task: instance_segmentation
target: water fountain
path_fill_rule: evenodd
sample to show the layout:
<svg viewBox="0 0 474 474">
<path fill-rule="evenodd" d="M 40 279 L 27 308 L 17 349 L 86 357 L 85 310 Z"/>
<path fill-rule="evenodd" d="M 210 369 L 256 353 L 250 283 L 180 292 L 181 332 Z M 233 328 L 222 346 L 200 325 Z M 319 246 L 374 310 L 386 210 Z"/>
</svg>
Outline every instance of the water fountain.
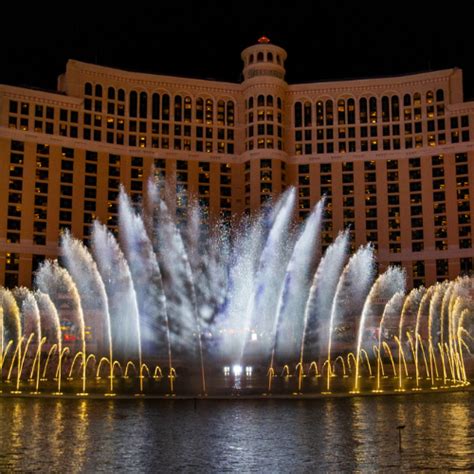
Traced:
<svg viewBox="0 0 474 474">
<path fill-rule="evenodd" d="M 102 224 L 94 223 L 90 249 L 66 231 L 62 237 L 61 261 L 45 261 L 35 275 L 36 290 L 0 288 L 0 393 L 63 394 L 113 396 L 118 395 L 194 396 L 246 394 L 271 396 L 284 395 L 312 396 L 329 393 L 375 393 L 465 387 L 473 370 L 474 307 L 472 298 L 474 279 L 467 277 L 405 292 L 405 275 L 401 267 L 390 267 L 376 276 L 374 247 L 365 244 L 349 256 L 349 231 L 343 231 L 323 253 L 319 240 L 325 199 L 321 200 L 301 226 L 294 223 L 295 189 L 289 188 L 276 202 L 266 205 L 258 215 L 231 226 L 222 221 L 207 229 L 197 202 L 179 195 L 180 203 L 187 202 L 187 219 L 173 217 L 176 200 L 164 182 L 150 180 L 143 203 L 132 203 L 123 188 L 119 196 L 119 239 Z"/>
</svg>

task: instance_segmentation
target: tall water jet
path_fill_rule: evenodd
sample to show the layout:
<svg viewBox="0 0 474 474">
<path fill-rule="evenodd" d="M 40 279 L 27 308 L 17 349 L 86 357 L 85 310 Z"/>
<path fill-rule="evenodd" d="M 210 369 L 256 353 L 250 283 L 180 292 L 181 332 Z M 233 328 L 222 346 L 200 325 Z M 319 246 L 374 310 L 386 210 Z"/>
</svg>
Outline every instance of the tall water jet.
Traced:
<svg viewBox="0 0 474 474">
<path fill-rule="evenodd" d="M 456 298 L 451 311 L 452 315 L 451 317 L 453 321 L 453 334 L 452 349 L 451 349 L 456 369 L 457 380 L 460 382 L 465 382 L 464 371 L 464 366 L 462 358 L 462 354 L 461 341 L 459 337 L 459 322 L 465 310 L 469 311 L 469 305 L 466 304 L 466 300 L 463 296 L 459 295 Z"/>
<path fill-rule="evenodd" d="M 273 343 L 273 336 L 272 331 L 276 314 L 277 301 L 275 295 L 279 292 L 284 275 L 288 256 L 288 236 L 295 200 L 296 192 L 294 188 L 290 188 L 281 198 L 281 205 L 274 219 L 260 257 L 253 290 L 246 312 L 250 321 L 250 329 L 259 335 L 260 343 L 259 349 L 261 355 L 269 354 Z"/>
<path fill-rule="evenodd" d="M 57 308 L 61 308 L 65 299 L 68 301 L 68 310 L 64 310 L 60 309 L 62 319 L 68 320 L 72 323 L 77 325 L 82 348 L 82 392 L 78 395 L 86 395 L 86 369 L 87 367 L 86 362 L 87 358 L 84 315 L 82 309 L 80 296 L 76 286 L 71 276 L 66 269 L 60 267 L 57 261 L 51 261 L 45 260 L 41 265 L 36 274 L 35 282 L 39 290 L 48 294 Z"/>
<path fill-rule="evenodd" d="M 441 320 L 442 304 L 445 292 L 448 286 L 447 281 L 442 283 L 436 283 L 430 302 L 428 321 L 428 348 L 430 367 L 432 386 L 433 388 L 435 384 L 435 373 L 437 379 L 439 376 L 435 353 L 435 348 L 438 347 L 441 329 Z"/>
<path fill-rule="evenodd" d="M 262 249 L 262 238 L 263 230 L 262 215 L 251 219 L 247 217 L 238 227 L 231 253 L 228 260 L 228 281 L 226 287 L 225 301 L 216 322 L 217 333 L 222 335 L 219 351 L 224 361 L 232 363 L 242 355 L 251 324 L 250 315 L 247 311 L 248 303 L 252 295 L 255 283 L 255 275 L 258 263 L 258 259 Z M 257 332 L 253 332 L 248 343 L 251 346 L 259 344 Z M 255 352 L 249 347 L 250 352 Z"/>
<path fill-rule="evenodd" d="M 41 339 L 42 335 L 39 311 L 33 295 L 27 287 L 18 287 L 12 290 L 12 293 L 17 303 L 20 312 L 20 316 L 22 324 L 22 333 L 29 336 L 32 333 L 34 333 L 38 344 Z"/>
<path fill-rule="evenodd" d="M 457 337 L 457 331 L 458 323 L 462 310 L 466 308 L 466 301 L 469 299 L 471 287 L 471 282 L 469 277 L 458 277 L 455 281 L 454 287 L 449 304 L 448 323 L 449 321 L 449 349 L 455 370 L 457 380 L 461 380 L 462 376 L 459 358 L 459 343 Z"/>
<path fill-rule="evenodd" d="M 440 342 L 442 346 L 449 341 L 449 306 L 452 294 L 454 290 L 456 282 L 452 281 L 448 283 L 446 288 L 444 292 L 441 306 L 440 319 Z"/>
<path fill-rule="evenodd" d="M 26 335 L 35 334 L 36 338 L 37 358 L 38 358 L 37 365 L 37 381 L 39 381 L 40 371 L 40 360 L 42 333 L 39 309 L 35 299 L 32 293 L 28 288 L 24 287 L 14 288 L 12 292 L 19 307 L 22 321 L 22 333 Z M 17 380 L 17 390 L 19 390 L 19 377 Z"/>
<path fill-rule="evenodd" d="M 17 304 L 13 295 L 10 290 L 0 287 L 0 305 L 3 309 L 3 338 L 5 342 L 12 340 L 15 345 L 19 343 L 22 333 L 21 315 Z"/>
<path fill-rule="evenodd" d="M 422 297 L 425 291 L 424 287 L 412 289 L 406 298 L 400 315 L 399 321 L 397 341 L 398 345 L 398 351 L 399 355 L 398 359 L 399 367 L 399 385 L 398 390 L 404 390 L 403 386 L 402 367 L 404 356 L 403 346 L 404 340 L 404 336 L 408 331 L 413 332 L 416 324 L 416 317 Z"/>
<path fill-rule="evenodd" d="M 202 224 L 203 216 L 206 212 L 205 208 L 201 208 L 196 199 L 190 199 L 187 225 L 183 232 L 183 238 L 187 252 L 193 278 L 202 333 L 208 337 L 204 338 L 206 351 L 211 352 L 213 356 L 219 354 L 222 348 L 212 335 L 212 331 L 225 311 L 228 282 L 228 269 L 230 254 L 230 241 L 232 237 L 226 223 L 222 222 L 211 225 L 207 224 Z"/>
<path fill-rule="evenodd" d="M 172 346 L 175 351 L 182 355 L 196 348 L 195 340 L 196 310 L 192 295 L 194 290 L 192 281 L 189 277 L 189 265 L 183 240 L 165 200 L 161 198 L 158 191 L 153 186 L 149 186 L 149 198 L 153 203 L 154 212 L 153 221 L 153 233 L 152 238 L 153 248 L 158 258 L 166 298 L 167 312 L 169 316 L 169 329 L 172 340 Z"/>
<path fill-rule="evenodd" d="M 181 349 L 189 349 L 197 346 L 199 361 L 200 359 L 201 387 L 202 393 L 206 394 L 206 387 L 201 324 L 199 318 L 196 290 L 192 270 L 181 234 L 169 211 L 164 199 L 158 199 L 156 206 L 154 243 L 154 248 L 162 265 L 162 272 L 168 310 L 168 314 L 181 314 L 181 318 L 168 320 L 171 326 L 171 333 L 177 335 L 173 345 Z M 196 339 L 197 344 L 192 343 Z"/>
<path fill-rule="evenodd" d="M 385 305 L 381 319 L 380 319 L 378 335 L 378 354 L 377 377 L 377 387 L 376 391 L 381 391 L 381 387 L 380 378 L 383 361 L 382 360 L 381 354 L 383 338 L 388 338 L 396 332 L 395 318 L 398 321 L 400 313 L 402 309 L 405 298 L 405 292 L 404 291 L 397 291 Z M 395 375 L 395 366 L 392 358 L 391 360 L 393 365 L 394 373 Z M 387 327 L 387 322 L 391 321 L 390 328 Z M 391 351 L 390 356 L 391 358 Z"/>
<path fill-rule="evenodd" d="M 472 342 L 474 342 L 474 338 L 471 336 L 471 332 L 466 327 L 467 320 L 471 318 L 471 327 L 472 325 L 472 317 L 474 314 L 474 303 L 471 297 L 468 300 L 464 302 L 462 310 L 459 318 L 457 332 L 457 337 L 459 345 L 460 358 L 460 362 L 462 367 L 463 377 L 463 381 L 465 384 L 469 384 L 467 376 L 463 353 L 463 347 L 465 347 L 468 353 L 472 354 L 472 349 L 468 343 L 464 338 L 465 335 L 470 341 L 472 347 Z"/>
<path fill-rule="evenodd" d="M 76 284 L 81 300 L 85 319 L 88 326 L 92 327 L 92 331 L 97 342 L 99 352 L 103 351 L 104 344 L 108 353 L 110 370 L 109 381 L 109 394 L 113 394 L 113 346 L 109 307 L 107 295 L 104 283 L 101 277 L 96 264 L 89 251 L 80 240 L 74 239 L 67 230 L 62 236 L 61 241 L 62 250 L 66 267 L 71 275 Z"/>
<path fill-rule="evenodd" d="M 356 253 L 352 256 L 343 271 L 338 283 L 331 310 L 328 340 L 328 349 L 327 388 L 327 392 L 330 392 L 331 371 L 331 361 L 332 339 L 334 330 L 337 324 L 342 320 L 352 319 L 354 321 L 361 311 L 366 297 L 373 279 L 374 268 L 373 253 L 373 247 L 369 244 L 360 247 Z"/>
<path fill-rule="evenodd" d="M 359 321 L 357 341 L 356 363 L 354 389 L 354 393 L 359 391 L 359 379 L 360 357 L 362 346 L 367 338 L 373 337 L 373 341 L 369 342 L 369 348 L 376 339 L 376 334 L 367 336 L 365 333 L 366 329 L 366 325 L 370 328 L 374 329 L 379 328 L 380 323 L 386 303 L 398 292 L 405 292 L 406 277 L 405 272 L 399 267 L 390 267 L 382 274 L 378 277 L 372 286 L 368 295 L 365 301 Z"/>
<path fill-rule="evenodd" d="M 56 394 L 61 394 L 61 384 L 62 372 L 61 368 L 62 360 L 62 336 L 61 325 L 59 315 L 55 306 L 49 295 L 38 290 L 37 289 L 34 293 L 35 300 L 36 299 L 40 315 L 42 330 L 42 334 L 46 336 L 48 340 L 54 340 L 56 341 L 58 356 L 58 385 Z"/>
<path fill-rule="evenodd" d="M 423 317 L 429 318 L 429 313 L 430 303 L 433 293 L 435 289 L 435 286 L 430 286 L 423 295 L 421 299 L 416 318 L 415 331 L 415 374 L 416 388 L 419 388 L 419 353 L 421 333 L 421 324 Z M 427 372 L 429 370 L 426 366 Z"/>
<path fill-rule="evenodd" d="M 22 349 L 22 339 L 23 341 L 22 331 L 21 316 L 19 308 L 11 291 L 0 287 L 0 304 L 3 310 L 3 332 L 2 330 L 3 345 L 12 339 L 17 357 L 17 388 L 16 392 L 19 392 L 18 388 L 21 371 Z"/>
<path fill-rule="evenodd" d="M 332 304 L 336 293 L 337 286 L 347 258 L 347 253 L 349 241 L 349 231 L 346 230 L 338 235 L 335 241 L 328 247 L 319 264 L 313 278 L 312 283 L 306 303 L 304 313 L 304 328 L 302 344 L 300 352 L 300 359 L 303 359 L 302 352 L 314 351 L 310 355 L 310 359 L 314 358 L 319 354 L 323 353 L 323 348 L 327 348 Z"/>
<path fill-rule="evenodd" d="M 114 236 L 109 232 L 105 226 L 95 220 L 92 236 L 92 247 L 98 269 L 105 286 L 110 307 L 112 332 L 115 344 L 119 347 L 124 361 L 129 358 L 130 353 L 136 354 L 139 361 L 140 392 L 143 393 L 142 362 L 141 337 L 140 318 L 135 290 L 130 270 L 126 260 Z"/>
<path fill-rule="evenodd" d="M 280 356 L 287 358 L 298 353 L 303 335 L 304 329 L 304 311 L 305 303 L 308 298 L 309 287 L 319 255 L 320 235 L 322 214 L 324 209 L 324 198 L 317 203 L 306 222 L 296 242 L 289 262 L 287 266 L 285 276 L 280 291 L 274 328 L 272 337 L 274 341 L 272 352 L 272 360 L 275 352 Z"/>
<path fill-rule="evenodd" d="M 142 345 L 147 345 L 147 349 L 156 357 L 167 357 L 170 373 L 172 368 L 172 357 L 167 308 L 161 273 L 152 245 L 145 228 L 142 218 L 134 212 L 130 200 L 121 187 L 119 198 L 119 218 L 120 226 L 123 231 L 121 238 L 125 255 L 129 265 L 137 295 L 138 305 L 140 314 Z M 156 343 L 165 340 L 165 350 Z"/>
</svg>

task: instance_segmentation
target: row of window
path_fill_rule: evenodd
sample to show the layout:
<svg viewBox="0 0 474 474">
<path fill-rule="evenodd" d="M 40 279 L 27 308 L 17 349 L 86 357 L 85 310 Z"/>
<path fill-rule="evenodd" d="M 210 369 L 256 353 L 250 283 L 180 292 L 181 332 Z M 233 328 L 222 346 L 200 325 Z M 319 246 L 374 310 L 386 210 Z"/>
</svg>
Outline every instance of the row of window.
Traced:
<svg viewBox="0 0 474 474">
<path fill-rule="evenodd" d="M 422 101 L 420 92 L 414 94 L 404 94 L 402 104 L 399 95 L 385 96 L 379 98 L 374 96 L 361 98 L 357 101 L 353 98 L 347 98 L 317 100 L 314 106 L 310 101 L 297 101 L 294 105 L 294 114 L 293 121 L 295 128 L 316 125 L 317 127 L 360 123 L 399 122 L 403 115 L 404 121 L 415 119 L 422 120 Z M 424 108 L 426 117 L 431 118 L 444 115 L 444 92 L 440 88 L 436 92 L 436 104 L 433 91 L 428 91 L 425 97 Z"/>
<path fill-rule="evenodd" d="M 102 85 L 96 84 L 94 88 L 91 83 L 85 83 L 84 88 L 85 98 L 84 105 L 85 110 L 93 111 L 99 113 L 107 113 L 107 115 L 127 116 L 131 118 L 150 119 L 160 121 L 171 121 L 175 122 L 215 124 L 232 127 L 235 123 L 235 103 L 231 100 L 216 99 L 198 97 L 194 99 L 189 96 L 176 95 L 172 97 L 166 93 L 153 93 L 130 91 L 127 95 L 123 89 L 119 89 L 116 94 L 116 89 L 108 86 L 107 97 L 103 99 Z"/>
<path fill-rule="evenodd" d="M 266 61 L 267 62 L 276 62 L 276 64 L 281 65 L 282 65 L 282 59 L 279 54 L 274 55 L 271 51 L 265 52 L 260 51 L 256 55 L 252 54 L 249 55 L 247 64 L 252 64 L 255 62 L 254 61 L 258 63 Z"/>
<path fill-rule="evenodd" d="M 457 234 L 459 238 L 459 248 L 472 248 L 468 174 L 467 153 L 455 155 L 456 184 L 458 203 L 458 215 L 451 218 L 457 219 L 450 228 L 457 226 Z M 431 160 L 433 181 L 433 206 L 435 249 L 444 250 L 448 249 L 447 236 L 446 200 L 445 192 L 443 155 L 434 155 Z M 423 212 L 422 199 L 421 163 L 420 158 L 410 158 L 409 163 L 409 180 L 412 250 L 415 252 L 424 250 L 423 213 L 426 217 L 427 209 Z M 387 201 L 389 250 L 394 253 L 401 253 L 400 206 L 400 197 L 398 160 L 387 160 L 386 165 L 387 187 L 386 191 Z M 376 166 L 374 161 L 365 161 L 364 165 L 365 197 L 365 228 L 367 241 L 377 241 L 377 205 Z M 342 165 L 343 224 L 345 228 L 350 228 L 352 233 L 355 229 L 355 212 L 353 162 L 347 162 Z M 298 165 L 299 203 L 300 217 L 305 218 L 310 212 L 310 165 Z M 331 164 L 320 164 L 320 195 L 326 195 L 328 208 L 325 214 L 326 219 L 332 219 L 331 199 L 332 193 L 332 183 Z"/>
</svg>

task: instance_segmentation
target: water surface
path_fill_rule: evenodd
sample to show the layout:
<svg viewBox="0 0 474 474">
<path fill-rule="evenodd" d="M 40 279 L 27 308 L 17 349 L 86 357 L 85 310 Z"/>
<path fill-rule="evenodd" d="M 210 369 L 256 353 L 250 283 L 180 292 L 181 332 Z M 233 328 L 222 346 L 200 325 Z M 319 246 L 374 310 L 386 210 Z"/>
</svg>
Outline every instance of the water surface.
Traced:
<svg viewBox="0 0 474 474">
<path fill-rule="evenodd" d="M 136 400 L 0 399 L 0 472 L 22 471 L 61 472 L 284 472 L 404 470 L 451 469 L 474 470 L 474 393 L 460 393 L 312 400 L 216 400 L 182 401 Z M 402 444 L 403 451 L 399 452 L 397 428 L 404 424 Z"/>
</svg>

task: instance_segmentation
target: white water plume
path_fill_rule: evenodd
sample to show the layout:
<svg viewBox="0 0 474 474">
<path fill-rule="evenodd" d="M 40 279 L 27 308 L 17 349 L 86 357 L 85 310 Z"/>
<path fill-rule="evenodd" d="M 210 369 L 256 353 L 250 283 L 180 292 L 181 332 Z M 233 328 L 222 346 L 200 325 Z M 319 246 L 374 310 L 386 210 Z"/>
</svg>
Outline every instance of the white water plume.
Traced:
<svg viewBox="0 0 474 474">
<path fill-rule="evenodd" d="M 363 309 L 363 305 L 371 286 L 374 274 L 373 247 L 370 244 L 360 247 L 356 253 L 351 257 L 344 270 L 339 280 L 331 309 L 328 343 L 328 360 L 330 358 L 334 340 L 339 339 L 341 345 L 348 342 L 348 336 L 352 339 L 357 330 L 359 318 Z"/>
<path fill-rule="evenodd" d="M 20 311 L 13 295 L 10 290 L 0 287 L 0 306 L 2 306 L 3 312 L 3 332 L 2 330 L 4 344 L 7 344 L 9 340 L 13 340 L 16 345 L 22 336 L 22 328 Z"/>
<path fill-rule="evenodd" d="M 275 297 L 279 293 L 285 273 L 286 265 L 291 249 L 288 248 L 288 242 L 291 219 L 294 207 L 296 193 L 294 188 L 290 188 L 281 198 L 281 203 L 278 214 L 274 217 L 273 222 L 260 257 L 252 294 L 248 304 L 246 313 L 250 323 L 250 330 L 257 334 L 260 342 L 258 350 L 260 354 L 269 354 L 273 343 L 273 330 L 278 301 Z"/>
<path fill-rule="evenodd" d="M 340 232 L 336 239 L 327 249 L 319 264 L 316 272 L 314 275 L 308 297 L 306 302 L 304 314 L 305 326 L 303 346 L 309 357 L 313 359 L 325 349 L 328 345 L 329 326 L 332 306 L 340 276 L 347 258 L 347 252 L 349 240 L 349 231 Z"/>
<path fill-rule="evenodd" d="M 137 297 L 141 326 L 142 345 L 152 347 L 155 354 L 163 356 L 168 354 L 169 335 L 167 331 L 168 324 L 167 305 L 160 268 L 150 240 L 146 231 L 142 217 L 135 212 L 129 198 L 121 187 L 119 198 L 119 221 L 122 231 L 120 235 L 123 250 L 130 269 Z"/>
<path fill-rule="evenodd" d="M 108 300 L 104 283 L 99 272 L 95 261 L 87 248 L 78 239 L 74 239 L 68 231 L 62 235 L 61 243 L 65 264 L 74 281 L 79 292 L 83 309 L 86 324 L 90 327 L 94 339 L 98 344 L 98 348 L 101 353 L 106 353 L 110 352 L 112 341 Z"/>
<path fill-rule="evenodd" d="M 280 292 L 273 336 L 274 340 L 274 350 L 285 359 L 292 355 L 297 354 L 303 337 L 304 327 L 304 318 L 293 316 L 304 314 L 305 303 L 308 298 L 311 277 L 314 273 L 319 253 L 321 222 L 324 205 L 324 198 L 317 204 L 304 224 L 303 228 L 296 242 L 288 265 Z"/>
<path fill-rule="evenodd" d="M 35 334 L 35 338 L 38 345 L 40 343 L 42 336 L 42 331 L 39 310 L 35 299 L 32 292 L 27 287 L 18 287 L 13 290 L 12 293 L 16 301 L 20 311 L 22 323 L 22 332 L 27 338 L 31 334 Z"/>
<path fill-rule="evenodd" d="M 58 352 L 61 352 L 62 339 L 61 324 L 58 312 L 49 295 L 38 290 L 33 293 L 39 309 L 42 331 L 42 335 L 51 343 L 55 342 L 58 346 Z"/>
<path fill-rule="evenodd" d="M 383 274 L 379 275 L 375 282 L 372 286 L 364 304 L 359 323 L 357 343 L 357 354 L 359 354 L 362 347 L 369 352 L 378 339 L 378 333 L 380 326 L 380 322 L 387 304 L 396 293 L 404 293 L 406 285 L 406 275 L 404 270 L 397 266 L 390 266 Z"/>
<path fill-rule="evenodd" d="M 112 335 L 114 342 L 115 352 L 120 354 L 124 358 L 141 357 L 140 320 L 134 285 L 128 264 L 116 240 L 106 227 L 95 221 L 92 236 L 92 247 L 95 260 L 106 289 L 108 298 L 111 318 Z"/>
</svg>

